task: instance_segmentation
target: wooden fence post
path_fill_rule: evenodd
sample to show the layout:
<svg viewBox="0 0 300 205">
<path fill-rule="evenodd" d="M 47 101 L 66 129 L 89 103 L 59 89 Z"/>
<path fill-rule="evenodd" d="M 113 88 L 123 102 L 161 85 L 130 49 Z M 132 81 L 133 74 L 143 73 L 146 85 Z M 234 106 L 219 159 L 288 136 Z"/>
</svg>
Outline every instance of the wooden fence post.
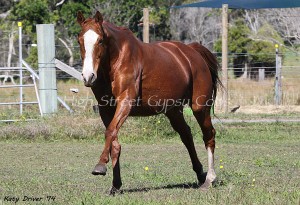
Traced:
<svg viewBox="0 0 300 205">
<path fill-rule="evenodd" d="M 223 74 L 222 81 L 224 87 L 223 96 L 223 104 L 225 112 L 226 114 L 228 111 L 228 4 L 223 4 L 222 7 L 222 70 Z"/>
<path fill-rule="evenodd" d="M 281 105 L 282 94 L 282 90 L 281 75 L 281 67 L 282 69 L 281 60 L 281 56 L 279 54 L 278 48 L 278 44 L 275 45 L 276 49 L 276 68 L 275 85 L 275 105 Z"/>
<path fill-rule="evenodd" d="M 149 43 L 149 10 L 148 8 L 144 8 L 143 11 L 143 42 L 145 43 Z"/>
<path fill-rule="evenodd" d="M 265 69 L 259 69 L 259 82 L 260 82 L 264 81 L 265 77 Z"/>
</svg>

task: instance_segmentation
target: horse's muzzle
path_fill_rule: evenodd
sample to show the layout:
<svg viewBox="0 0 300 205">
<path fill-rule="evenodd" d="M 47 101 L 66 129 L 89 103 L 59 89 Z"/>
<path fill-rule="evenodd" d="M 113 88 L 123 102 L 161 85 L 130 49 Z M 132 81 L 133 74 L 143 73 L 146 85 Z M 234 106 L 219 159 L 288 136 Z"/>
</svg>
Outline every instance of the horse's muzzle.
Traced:
<svg viewBox="0 0 300 205">
<path fill-rule="evenodd" d="M 87 87 L 91 87 L 93 86 L 95 82 L 97 77 L 96 76 L 94 73 L 90 73 L 92 74 L 90 75 L 87 77 L 86 77 L 82 74 L 84 85 Z"/>
</svg>

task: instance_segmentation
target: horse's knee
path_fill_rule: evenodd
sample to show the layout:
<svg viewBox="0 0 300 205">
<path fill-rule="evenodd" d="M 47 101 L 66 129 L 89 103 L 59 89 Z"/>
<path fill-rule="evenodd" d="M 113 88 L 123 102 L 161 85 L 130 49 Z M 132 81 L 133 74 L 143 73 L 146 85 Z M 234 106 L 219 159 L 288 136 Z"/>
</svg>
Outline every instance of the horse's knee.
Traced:
<svg viewBox="0 0 300 205">
<path fill-rule="evenodd" d="M 117 135 L 117 131 L 114 129 L 106 129 L 105 134 L 105 138 L 107 139 L 111 138 L 115 138 Z"/>
</svg>

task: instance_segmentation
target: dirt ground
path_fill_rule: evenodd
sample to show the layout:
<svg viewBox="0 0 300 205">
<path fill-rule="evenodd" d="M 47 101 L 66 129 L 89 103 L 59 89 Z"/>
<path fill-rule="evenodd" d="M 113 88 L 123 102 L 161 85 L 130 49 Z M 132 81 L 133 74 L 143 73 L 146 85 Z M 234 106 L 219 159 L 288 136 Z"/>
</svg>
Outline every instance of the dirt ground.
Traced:
<svg viewBox="0 0 300 205">
<path fill-rule="evenodd" d="M 299 118 L 300 116 L 300 106 L 281 106 L 270 105 L 266 106 L 242 106 L 236 111 L 237 113 L 252 114 L 277 114 L 294 113 L 299 113 Z"/>
</svg>

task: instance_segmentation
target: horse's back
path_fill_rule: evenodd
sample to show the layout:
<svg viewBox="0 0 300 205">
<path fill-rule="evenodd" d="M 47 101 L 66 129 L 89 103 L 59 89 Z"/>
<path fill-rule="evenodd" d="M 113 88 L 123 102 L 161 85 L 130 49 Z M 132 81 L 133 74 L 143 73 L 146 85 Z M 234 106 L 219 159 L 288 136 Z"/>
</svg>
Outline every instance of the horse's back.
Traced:
<svg viewBox="0 0 300 205">
<path fill-rule="evenodd" d="M 144 105 L 136 110 L 137 116 L 141 112 L 148 109 L 156 111 L 163 108 L 155 106 L 155 104 L 175 100 L 180 104 L 184 104 L 183 101 L 187 102 L 192 99 L 193 93 L 193 81 L 195 80 L 204 82 L 206 78 L 210 78 L 209 71 L 204 60 L 196 50 L 189 46 L 179 42 L 160 42 L 148 44 L 143 44 L 142 53 L 143 53 L 141 61 L 142 69 L 142 74 L 140 92 L 140 96 Z M 199 78 L 202 74 L 203 78 Z M 194 79 L 196 75 L 198 79 Z"/>
<path fill-rule="evenodd" d="M 172 41 L 164 41 L 162 42 L 158 42 L 150 44 L 144 44 L 143 55 L 143 65 L 144 72 L 150 72 L 154 74 L 157 73 L 162 73 L 161 77 L 162 76 L 167 77 L 168 73 L 171 72 L 170 75 L 175 75 L 180 78 L 187 83 L 191 80 L 193 67 L 199 67 L 200 65 L 205 63 L 199 52 L 187 45 L 180 42 Z M 174 80 L 173 78 L 169 80 Z"/>
<path fill-rule="evenodd" d="M 191 48 L 183 44 L 176 42 L 159 42 L 157 43 L 149 44 L 145 44 L 143 50 L 143 67 L 142 76 L 144 88 L 148 90 L 160 90 L 162 94 L 163 92 L 165 97 L 172 98 L 179 98 L 183 97 L 182 95 L 187 89 L 190 83 L 192 76 L 192 69 L 191 71 L 192 63 L 194 62 L 200 57 L 198 53 Z M 173 92 L 175 87 L 178 92 Z"/>
</svg>

